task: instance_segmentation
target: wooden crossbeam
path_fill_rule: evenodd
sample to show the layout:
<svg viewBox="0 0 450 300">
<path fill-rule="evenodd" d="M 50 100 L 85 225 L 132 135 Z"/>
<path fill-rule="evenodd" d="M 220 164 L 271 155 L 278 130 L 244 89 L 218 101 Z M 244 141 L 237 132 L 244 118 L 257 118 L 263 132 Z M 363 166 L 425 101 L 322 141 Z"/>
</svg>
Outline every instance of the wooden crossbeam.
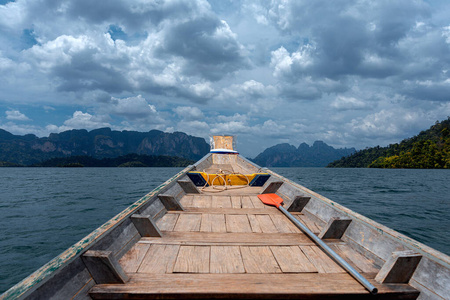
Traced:
<svg viewBox="0 0 450 300">
<path fill-rule="evenodd" d="M 163 194 L 159 194 L 158 197 L 161 201 L 167 210 L 172 211 L 183 211 L 184 209 L 182 205 L 179 202 L 173 195 Z"/>
<path fill-rule="evenodd" d="M 115 257 L 113 255 L 111 251 L 90 250 L 83 254 L 82 259 L 84 263 L 88 269 L 94 280 L 98 284 L 109 284 L 124 283 L 130 280 Z"/>
<path fill-rule="evenodd" d="M 341 218 L 331 218 L 329 222 L 327 224 L 322 230 L 318 236 L 319 238 L 324 239 L 340 239 L 343 235 L 350 224 L 352 220 L 353 219 Z"/>
<path fill-rule="evenodd" d="M 392 254 L 385 263 L 374 279 L 380 283 L 408 283 L 417 267 L 422 257 L 420 254 L 415 253 L 412 251 L 397 251 Z"/>
<path fill-rule="evenodd" d="M 180 186 L 181 186 L 185 193 L 201 194 L 199 190 L 190 179 L 183 179 L 177 181 Z"/>
<path fill-rule="evenodd" d="M 282 186 L 283 182 L 284 181 L 272 181 L 265 187 L 263 187 L 263 189 L 261 193 L 259 194 L 276 193 L 281 186 Z"/>
<path fill-rule="evenodd" d="M 155 223 L 151 218 L 150 216 L 146 216 L 138 214 L 134 214 L 130 217 L 132 221 L 139 233 L 142 237 L 161 237 L 162 235 L 159 229 Z"/>
<path fill-rule="evenodd" d="M 290 212 L 301 212 L 306 205 L 307 205 L 311 198 L 312 197 L 300 196 L 295 196 L 294 200 L 293 201 L 287 210 Z"/>
</svg>

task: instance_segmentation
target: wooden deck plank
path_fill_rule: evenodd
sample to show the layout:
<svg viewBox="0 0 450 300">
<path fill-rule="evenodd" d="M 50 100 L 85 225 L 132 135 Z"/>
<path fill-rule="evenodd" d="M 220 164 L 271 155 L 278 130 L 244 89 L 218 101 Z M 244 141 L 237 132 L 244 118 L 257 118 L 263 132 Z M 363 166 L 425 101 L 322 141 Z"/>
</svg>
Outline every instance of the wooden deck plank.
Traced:
<svg viewBox="0 0 450 300">
<path fill-rule="evenodd" d="M 259 225 L 263 233 L 274 233 L 278 232 L 278 230 L 272 220 L 269 215 L 255 215 L 255 216 L 259 223 Z"/>
<path fill-rule="evenodd" d="M 262 202 L 257 196 L 249 196 L 249 197 L 253 204 L 254 208 L 258 208 L 265 209 L 267 206 L 263 203 Z"/>
<path fill-rule="evenodd" d="M 270 214 L 283 215 L 279 210 L 274 207 L 268 207 L 264 209 L 259 208 L 206 208 L 190 207 L 192 208 L 187 208 L 183 211 L 168 211 L 167 214 L 175 214 L 198 213 L 208 213 L 215 214 L 213 213 L 228 214 Z"/>
<path fill-rule="evenodd" d="M 261 228 L 258 220 L 257 220 L 255 215 L 251 214 L 249 214 L 248 216 L 247 214 L 252 230 L 252 232 L 257 233 L 262 233 L 262 229 Z"/>
<path fill-rule="evenodd" d="M 242 196 L 230 196 L 230 197 L 232 204 L 232 208 L 236 209 L 240 209 L 242 208 L 241 197 Z"/>
<path fill-rule="evenodd" d="M 211 206 L 211 196 L 203 195 L 194 195 L 193 198 L 193 202 L 192 207 L 197 208 L 210 208 Z"/>
<path fill-rule="evenodd" d="M 271 246 L 270 248 L 276 259 L 283 273 L 303 273 L 301 272 L 310 273 L 317 273 L 318 271 L 315 267 L 301 250 L 298 246 Z"/>
<path fill-rule="evenodd" d="M 308 258 L 315 266 L 319 273 L 345 273 L 345 270 L 343 269 L 335 262 L 324 252 L 317 246 L 300 246 L 301 250 L 305 253 Z"/>
<path fill-rule="evenodd" d="M 201 244 L 214 245 L 282 245 L 286 246 L 293 245 L 316 245 L 312 240 L 304 234 L 282 233 L 229 233 L 231 232 L 223 233 L 193 232 L 163 232 L 163 236 L 159 238 L 151 237 L 142 237 L 138 243 L 163 244 L 176 244 L 203 245 Z M 345 243 L 340 240 L 327 240 L 327 244 L 329 245 L 337 243 L 340 244 Z"/>
<path fill-rule="evenodd" d="M 180 200 L 180 204 L 184 207 L 192 207 L 193 205 L 193 203 L 194 195 L 190 194 L 185 194 Z"/>
<path fill-rule="evenodd" d="M 302 231 L 294 225 L 288 218 L 283 215 L 270 215 L 271 218 L 274 224 L 278 231 L 278 232 L 285 233 L 299 233 Z"/>
<path fill-rule="evenodd" d="M 173 271 L 175 273 L 209 273 L 210 257 L 210 246 L 180 246 L 180 247 Z"/>
<path fill-rule="evenodd" d="M 281 273 L 281 270 L 272 252 L 268 246 L 241 246 L 240 248 L 246 272 L 249 273 Z"/>
<path fill-rule="evenodd" d="M 232 208 L 232 206 L 230 196 L 212 196 L 212 200 L 211 207 L 214 208 Z"/>
<path fill-rule="evenodd" d="M 144 244 L 136 243 L 119 261 L 119 263 L 122 267 L 125 272 L 137 272 L 137 271 L 143 260 L 147 252 L 150 247 L 150 244 Z"/>
<path fill-rule="evenodd" d="M 201 214 L 180 214 L 174 228 L 174 231 L 182 232 L 187 231 L 199 231 L 201 222 L 202 216 Z"/>
<path fill-rule="evenodd" d="M 161 231 L 173 231 L 176 223 L 178 219 L 179 215 L 180 214 L 165 214 L 162 218 L 157 221 L 156 224 Z"/>
<path fill-rule="evenodd" d="M 211 246 L 210 267 L 210 273 L 245 273 L 245 270 L 239 246 Z"/>
<path fill-rule="evenodd" d="M 227 232 L 225 220 L 225 215 L 223 214 L 202 214 L 201 224 L 200 231 L 203 232 Z"/>
<path fill-rule="evenodd" d="M 142 273 L 171 273 L 174 266 L 175 260 L 180 247 L 179 245 L 155 245 L 155 244 L 150 247 L 145 256 L 137 272 Z"/>
<path fill-rule="evenodd" d="M 241 199 L 242 204 L 242 208 L 255 208 L 252 201 L 251 200 L 249 196 L 243 196 Z"/>
<path fill-rule="evenodd" d="M 360 284 L 349 275 L 344 273 L 340 274 L 309 273 L 289 274 L 141 274 L 137 273 L 132 275 L 129 283 L 121 285 L 104 284 L 95 286 L 90 292 L 90 296 L 94 299 L 192 299 L 200 298 L 205 299 L 215 298 L 280 299 L 373 299 L 416 299 L 419 294 L 417 290 L 405 284 L 395 284 L 383 285 L 370 280 L 379 290 L 378 295 L 374 297 Z"/>
<path fill-rule="evenodd" d="M 245 186 L 229 186 L 227 190 L 221 191 L 220 194 L 225 196 L 233 196 L 238 195 L 236 196 L 251 195 L 257 195 L 261 192 L 261 187 Z M 210 186 L 203 189 L 203 194 L 206 195 L 216 195 L 218 190 Z"/>
<path fill-rule="evenodd" d="M 227 214 L 226 217 L 226 224 L 227 232 L 233 233 L 242 232 L 252 232 L 252 230 L 247 215 L 239 215 Z"/>
</svg>

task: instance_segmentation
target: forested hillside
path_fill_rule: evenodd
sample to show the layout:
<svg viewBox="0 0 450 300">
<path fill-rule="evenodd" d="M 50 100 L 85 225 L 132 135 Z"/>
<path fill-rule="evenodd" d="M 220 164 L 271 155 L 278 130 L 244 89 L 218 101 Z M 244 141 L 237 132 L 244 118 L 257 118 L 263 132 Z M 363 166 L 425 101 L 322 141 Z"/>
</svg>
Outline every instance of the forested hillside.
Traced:
<svg viewBox="0 0 450 300">
<path fill-rule="evenodd" d="M 317 141 L 311 146 L 305 143 L 300 144 L 298 148 L 292 145 L 285 143 L 276 145 L 267 149 L 252 160 L 260 166 L 269 167 L 325 167 L 331 162 L 337 159 L 351 154 L 355 152 L 355 148 L 336 149 L 321 141 Z"/>
<path fill-rule="evenodd" d="M 450 118 L 441 122 L 437 122 L 427 130 L 420 132 L 417 136 L 401 141 L 400 143 L 392 144 L 387 147 L 375 147 L 362 150 L 329 164 L 328 167 L 352 167 L 357 168 L 362 167 L 385 168 L 422 168 L 426 169 L 437 168 L 450 168 Z"/>
<path fill-rule="evenodd" d="M 84 130 L 72 130 L 51 134 L 47 137 L 40 138 L 31 134 L 21 136 L 12 134 L 0 128 L 0 161 L 25 165 L 36 164 L 52 158 L 66 158 L 72 156 L 89 156 L 97 159 L 106 158 L 113 158 L 133 153 L 141 155 L 160 155 L 175 156 L 196 161 L 209 152 L 209 146 L 203 138 L 191 136 L 181 132 L 167 133 L 156 130 L 152 130 L 148 132 L 124 131 L 116 131 L 109 128 L 101 128 L 90 131 Z"/>
</svg>

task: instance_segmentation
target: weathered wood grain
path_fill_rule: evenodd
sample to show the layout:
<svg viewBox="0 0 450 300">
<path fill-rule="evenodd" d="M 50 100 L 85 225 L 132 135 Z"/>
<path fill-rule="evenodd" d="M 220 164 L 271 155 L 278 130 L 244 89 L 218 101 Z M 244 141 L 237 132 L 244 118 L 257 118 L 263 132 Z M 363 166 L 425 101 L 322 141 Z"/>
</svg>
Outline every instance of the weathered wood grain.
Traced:
<svg viewBox="0 0 450 300">
<path fill-rule="evenodd" d="M 267 186 L 264 186 L 261 192 L 261 194 L 274 193 L 276 193 L 279 188 L 283 185 L 283 181 L 272 181 L 267 184 Z"/>
<path fill-rule="evenodd" d="M 179 214 L 165 214 L 162 218 L 157 221 L 156 224 L 161 231 L 173 231 L 179 216 Z"/>
<path fill-rule="evenodd" d="M 254 214 L 249 214 L 247 215 L 249 220 L 252 231 L 252 232 L 257 233 L 261 233 L 263 232 L 261 228 L 258 220 Z"/>
<path fill-rule="evenodd" d="M 259 223 L 261 229 L 263 233 L 274 233 L 278 232 L 278 231 L 275 225 L 269 215 L 255 215 L 255 216 Z"/>
<path fill-rule="evenodd" d="M 267 206 L 256 196 L 248 196 L 252 202 L 255 209 L 256 208 L 261 209 L 265 209 Z"/>
<path fill-rule="evenodd" d="M 237 209 L 238 209 L 242 208 L 241 197 L 242 196 L 230 196 L 230 197 L 232 204 L 232 208 Z"/>
<path fill-rule="evenodd" d="M 194 195 L 192 194 L 186 194 L 179 200 L 180 204 L 184 207 L 192 207 L 193 205 L 193 201 Z"/>
<path fill-rule="evenodd" d="M 233 233 L 242 232 L 252 232 L 252 231 L 247 215 L 237 215 L 227 214 L 226 217 L 226 224 L 227 232 Z"/>
<path fill-rule="evenodd" d="M 242 208 L 254 208 L 253 202 L 251 200 L 249 196 L 242 196 L 241 200 L 242 206 Z"/>
<path fill-rule="evenodd" d="M 282 272 L 269 247 L 267 246 L 241 246 L 240 248 L 246 272 L 249 273 L 280 273 Z"/>
<path fill-rule="evenodd" d="M 245 273 L 245 270 L 239 246 L 211 246 L 210 267 L 210 273 Z"/>
<path fill-rule="evenodd" d="M 82 259 L 96 283 L 98 284 L 105 283 L 124 283 L 128 281 L 128 277 L 121 266 L 115 258 L 111 251 L 100 251 L 90 250 L 83 254 Z"/>
<path fill-rule="evenodd" d="M 371 281 L 379 289 L 379 296 L 374 296 L 367 292 L 362 285 L 347 274 L 323 274 L 311 273 L 289 274 L 212 274 L 167 274 L 157 274 L 150 276 L 138 273 L 133 276 L 130 283 L 123 285 L 98 285 L 91 290 L 90 294 L 93 299 L 194 299 L 228 298 L 239 299 L 245 298 L 250 299 L 333 299 L 348 299 L 352 300 L 363 299 L 416 299 L 419 293 L 416 289 L 404 284 L 381 285 Z"/>
<path fill-rule="evenodd" d="M 212 196 L 211 205 L 212 208 L 232 208 L 232 206 L 230 196 Z"/>
<path fill-rule="evenodd" d="M 317 273 L 318 272 L 314 265 L 311 263 L 307 257 L 298 246 L 271 246 L 270 248 L 280 267 L 283 273 L 292 273 L 313 272 Z"/>
<path fill-rule="evenodd" d="M 161 237 L 162 235 L 159 229 L 155 223 L 150 216 L 146 216 L 138 214 L 132 214 L 131 219 L 136 228 L 141 236 L 150 237 Z"/>
<path fill-rule="evenodd" d="M 158 197 L 161 201 L 167 210 L 183 211 L 184 209 L 182 205 L 180 203 L 175 196 L 168 194 L 159 194 Z"/>
<path fill-rule="evenodd" d="M 202 214 L 201 224 L 200 231 L 203 232 L 227 232 L 225 221 L 225 215 L 223 214 Z"/>
<path fill-rule="evenodd" d="M 319 273 L 344 273 L 345 271 L 324 252 L 320 248 L 316 246 L 300 246 L 301 249 L 312 263 L 313 263 Z"/>
<path fill-rule="evenodd" d="M 385 263 L 377 275 L 375 279 L 377 282 L 384 283 L 408 283 L 421 260 L 423 256 L 411 251 L 402 251 L 400 252 L 394 252 L 390 258 Z"/>
<path fill-rule="evenodd" d="M 333 218 L 329 220 L 329 221 L 322 229 L 318 236 L 319 238 L 324 239 L 339 239 L 341 238 L 352 221 L 352 219 L 348 218 Z"/>
<path fill-rule="evenodd" d="M 125 272 L 128 273 L 137 272 L 137 271 L 143 260 L 147 252 L 150 247 L 150 244 L 148 244 L 136 243 L 119 261 L 119 263 L 122 267 Z"/>
<path fill-rule="evenodd" d="M 307 205 L 311 198 L 312 197 L 302 196 L 295 196 L 292 202 L 288 207 L 287 210 L 290 212 L 301 212 L 306 205 Z"/>
<path fill-rule="evenodd" d="M 185 193 L 198 194 L 201 192 L 198 189 L 189 178 L 186 179 L 184 179 L 178 180 L 178 183 L 184 191 Z"/>
<path fill-rule="evenodd" d="M 211 208 L 212 205 L 211 196 L 201 195 L 195 195 L 194 194 L 192 207 L 197 208 Z"/>
<path fill-rule="evenodd" d="M 301 231 L 300 229 L 295 226 L 292 222 L 283 215 L 277 215 L 273 214 L 269 216 L 272 220 L 278 232 L 283 233 L 300 233 Z"/>
<path fill-rule="evenodd" d="M 364 273 L 378 273 L 379 269 L 374 261 L 364 256 L 350 247 L 346 244 L 337 244 L 329 246 L 345 260 L 352 265 L 355 269 L 359 270 Z"/>
<path fill-rule="evenodd" d="M 304 234 L 282 233 L 229 233 L 231 232 L 223 233 L 195 232 L 163 232 L 163 237 L 157 238 L 144 237 L 140 239 L 139 243 L 164 244 L 197 244 L 201 243 L 211 245 L 223 244 L 224 245 L 228 244 L 259 245 L 314 245 L 310 238 Z M 335 243 L 343 243 L 339 239 L 332 242 L 328 239 L 327 244 L 329 245 Z"/>
<path fill-rule="evenodd" d="M 180 214 L 178 218 L 177 222 L 174 228 L 174 231 L 182 232 L 187 231 L 199 231 L 202 217 L 200 214 Z"/>
<path fill-rule="evenodd" d="M 161 245 L 153 244 L 148 250 L 137 271 L 137 272 L 142 273 L 171 273 L 173 269 L 177 256 L 180 246 L 178 245 Z"/>
<path fill-rule="evenodd" d="M 173 269 L 173 273 L 209 273 L 210 257 L 210 246 L 181 246 L 179 250 L 175 265 Z"/>
</svg>

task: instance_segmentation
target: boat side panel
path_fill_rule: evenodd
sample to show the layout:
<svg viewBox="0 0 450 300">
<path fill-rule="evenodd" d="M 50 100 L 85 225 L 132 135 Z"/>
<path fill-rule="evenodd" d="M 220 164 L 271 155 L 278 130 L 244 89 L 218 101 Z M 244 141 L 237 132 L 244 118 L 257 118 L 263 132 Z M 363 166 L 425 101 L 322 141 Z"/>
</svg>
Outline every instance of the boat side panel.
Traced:
<svg viewBox="0 0 450 300">
<path fill-rule="evenodd" d="M 257 173 L 262 171 L 262 168 L 258 167 L 255 165 L 248 162 L 249 161 L 240 156 L 237 156 L 236 161 L 237 164 L 243 168 L 249 170 L 249 173 Z"/>
<path fill-rule="evenodd" d="M 422 290 L 425 288 L 428 290 L 426 294 L 433 296 L 437 295 L 445 299 L 449 299 L 450 295 L 450 270 L 439 264 L 425 257 L 423 257 L 412 277 L 410 284 L 417 289 Z"/>
<path fill-rule="evenodd" d="M 116 258 L 118 259 L 134 245 L 140 238 L 140 236 L 136 228 L 132 222 L 130 218 L 128 218 L 113 230 L 108 233 L 97 243 L 92 247 L 88 250 L 96 250 L 111 251 Z"/>
<path fill-rule="evenodd" d="M 50 279 L 47 283 L 36 290 L 33 294 L 25 299 L 64 299 L 71 298 L 75 295 L 80 299 L 89 299 L 88 290 L 96 284 L 79 256 L 77 259 L 72 262 L 65 268 L 60 271 L 57 275 Z"/>
<path fill-rule="evenodd" d="M 209 168 L 213 163 L 213 159 L 212 154 L 208 154 L 194 165 L 195 169 L 195 170 L 199 171 L 203 171 L 205 169 Z"/>
<path fill-rule="evenodd" d="M 160 200 L 156 197 L 155 198 L 148 202 L 150 202 L 150 203 L 137 211 L 138 214 L 151 216 L 154 220 L 157 220 L 161 218 L 167 211 L 166 209 Z"/>
</svg>

